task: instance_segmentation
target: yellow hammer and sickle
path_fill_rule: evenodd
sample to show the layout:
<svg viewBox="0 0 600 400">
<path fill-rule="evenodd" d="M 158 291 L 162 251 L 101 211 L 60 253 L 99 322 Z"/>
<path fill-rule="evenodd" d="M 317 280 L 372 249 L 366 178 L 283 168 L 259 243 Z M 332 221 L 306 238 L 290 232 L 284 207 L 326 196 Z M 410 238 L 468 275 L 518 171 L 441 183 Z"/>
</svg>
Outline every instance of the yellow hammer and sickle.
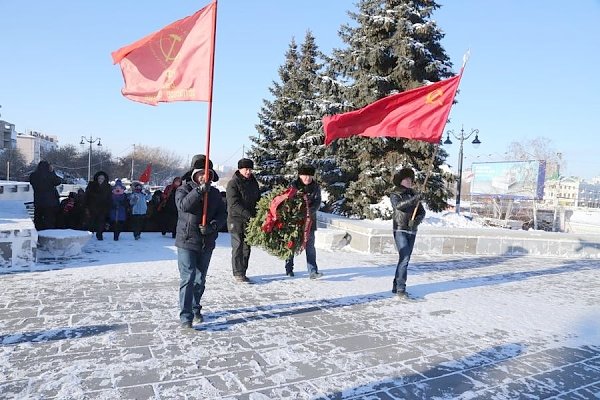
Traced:
<svg viewBox="0 0 600 400">
<path fill-rule="evenodd" d="M 161 37 L 160 45 L 160 49 L 164 58 L 166 62 L 174 61 L 176 57 L 178 52 L 175 51 L 175 47 L 177 43 L 177 42 L 181 42 L 182 40 L 181 36 L 172 33 L 167 36 L 171 39 L 170 42 L 171 45 L 167 52 L 163 49 L 163 42 Z"/>
<path fill-rule="evenodd" d="M 436 103 L 438 105 L 443 105 L 443 101 L 439 99 L 443 96 L 444 93 L 442 89 L 437 89 L 427 94 L 426 99 L 426 104 L 432 104 Z"/>
</svg>

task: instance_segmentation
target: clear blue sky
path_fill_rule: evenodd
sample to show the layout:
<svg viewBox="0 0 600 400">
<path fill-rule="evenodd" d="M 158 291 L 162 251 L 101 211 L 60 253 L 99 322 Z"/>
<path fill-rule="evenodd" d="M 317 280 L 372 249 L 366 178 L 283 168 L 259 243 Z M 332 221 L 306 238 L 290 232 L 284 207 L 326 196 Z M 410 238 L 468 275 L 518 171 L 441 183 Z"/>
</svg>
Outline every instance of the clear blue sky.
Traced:
<svg viewBox="0 0 600 400">
<path fill-rule="evenodd" d="M 128 155 L 134 143 L 160 147 L 180 155 L 184 162 L 195 153 L 205 153 L 207 105 L 199 102 L 169 103 L 153 107 L 126 100 L 120 93 L 123 83 L 120 68 L 111 62 L 111 52 L 202 8 L 207 1 L 97 1 L 47 0 L 16 1 L 0 0 L 1 26 L 0 100 L 2 119 L 15 123 L 19 132 L 31 129 L 59 136 L 60 145 L 78 144 L 82 135 L 100 137 L 104 146 L 116 156 Z M 442 42 L 458 72 L 464 52 L 470 47 L 471 55 L 447 129 L 479 128 L 482 144 L 476 151 L 465 141 L 465 169 L 474 161 L 497 160 L 511 142 L 546 136 L 567 161 L 567 168 L 563 173 L 589 178 L 600 175 L 598 149 L 600 102 L 600 84 L 597 76 L 600 63 L 600 0 L 582 0 L 574 2 L 536 0 L 522 1 L 438 0 L 442 7 L 433 16 L 446 35 Z M 312 30 L 321 49 L 327 53 L 341 45 L 337 32 L 341 24 L 350 21 L 346 11 L 356 9 L 353 0 L 259 0 L 249 1 L 219 0 L 211 156 L 217 164 L 235 165 L 254 130 L 258 112 L 280 65 L 293 35 L 301 43 L 307 29 Z M 450 164 L 456 168 L 458 144 L 448 147 Z"/>
</svg>

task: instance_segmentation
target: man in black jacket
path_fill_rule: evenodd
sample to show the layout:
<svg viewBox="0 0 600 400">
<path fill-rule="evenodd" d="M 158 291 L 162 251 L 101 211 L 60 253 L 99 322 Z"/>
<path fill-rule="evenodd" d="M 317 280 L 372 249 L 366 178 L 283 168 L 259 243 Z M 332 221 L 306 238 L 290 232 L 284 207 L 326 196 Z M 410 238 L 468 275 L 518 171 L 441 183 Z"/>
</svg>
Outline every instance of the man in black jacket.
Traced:
<svg viewBox="0 0 600 400">
<path fill-rule="evenodd" d="M 62 183 L 61 178 L 57 176 L 52 167 L 46 160 L 42 160 L 38 164 L 35 171 L 30 174 L 30 183 L 34 191 L 34 225 L 37 230 L 52 229 L 56 228 L 56 221 L 59 209 L 59 194 L 56 187 Z"/>
<path fill-rule="evenodd" d="M 399 258 L 393 282 L 392 291 L 400 297 L 406 297 L 406 285 L 408 264 L 413 250 L 418 226 L 425 217 L 425 210 L 420 201 L 421 195 L 412 189 L 415 177 L 414 171 L 409 168 L 403 168 L 393 176 L 393 182 L 395 186 L 394 191 L 389 195 L 393 210 L 393 233 L 397 249 L 399 253 Z M 416 214 L 414 214 L 415 208 L 417 208 Z"/>
<path fill-rule="evenodd" d="M 226 192 L 228 216 L 227 215 L 228 229 L 231 237 L 232 253 L 232 267 L 234 278 L 239 282 L 250 282 L 246 275 L 247 272 L 251 247 L 245 243 L 245 231 L 250 219 L 256 215 L 256 207 L 257 203 L 260 198 L 260 192 L 258 183 L 252 172 L 254 165 L 252 160 L 243 157 L 238 163 L 238 169 L 227 185 Z"/>
<path fill-rule="evenodd" d="M 212 168 L 212 162 L 209 162 L 209 179 L 205 180 L 205 166 L 206 156 L 198 155 L 193 158 L 191 171 L 184 175 L 188 179 L 176 190 L 175 199 L 178 211 L 177 231 L 175 245 L 177 247 L 178 265 L 180 276 L 179 298 L 181 327 L 192 328 L 192 321 L 203 322 L 201 311 L 202 306 L 200 302 L 205 289 L 206 276 L 213 251 L 215 247 L 219 229 L 226 223 L 226 210 L 219 190 L 211 186 L 211 182 L 217 181 L 218 177 Z M 205 201 L 207 202 L 206 217 L 206 224 L 202 225 Z"/>
<path fill-rule="evenodd" d="M 317 229 L 317 212 L 321 205 L 321 191 L 320 187 L 314 178 L 315 172 L 315 167 L 308 165 L 301 165 L 298 170 L 298 178 L 291 183 L 290 186 L 296 188 L 298 192 L 307 195 L 309 212 L 312 222 L 305 249 L 306 253 L 307 267 L 310 279 L 319 279 L 323 274 L 318 271 L 318 267 L 316 262 L 315 233 Z M 293 255 L 285 261 L 286 276 L 294 277 L 293 267 L 294 265 L 294 257 Z"/>
</svg>

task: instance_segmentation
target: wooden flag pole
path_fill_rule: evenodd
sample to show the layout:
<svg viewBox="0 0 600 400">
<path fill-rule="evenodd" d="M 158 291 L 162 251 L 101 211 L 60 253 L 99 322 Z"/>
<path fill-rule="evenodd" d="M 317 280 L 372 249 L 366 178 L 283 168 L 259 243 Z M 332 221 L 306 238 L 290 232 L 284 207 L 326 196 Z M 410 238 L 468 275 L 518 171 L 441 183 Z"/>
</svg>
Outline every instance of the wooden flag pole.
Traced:
<svg viewBox="0 0 600 400">
<path fill-rule="evenodd" d="M 205 168 L 204 181 L 209 182 L 210 169 L 209 171 L 210 152 L 211 130 L 212 111 L 213 99 L 214 64 L 216 39 L 217 18 L 218 0 L 215 0 L 215 10 L 213 16 L 212 48 L 212 51 L 210 57 L 211 72 L 209 88 L 208 110 L 207 125 L 206 156 L 204 170 Z M 208 191 L 204 191 L 203 206 L 202 224 L 204 227 L 207 223 L 208 197 Z"/>
</svg>

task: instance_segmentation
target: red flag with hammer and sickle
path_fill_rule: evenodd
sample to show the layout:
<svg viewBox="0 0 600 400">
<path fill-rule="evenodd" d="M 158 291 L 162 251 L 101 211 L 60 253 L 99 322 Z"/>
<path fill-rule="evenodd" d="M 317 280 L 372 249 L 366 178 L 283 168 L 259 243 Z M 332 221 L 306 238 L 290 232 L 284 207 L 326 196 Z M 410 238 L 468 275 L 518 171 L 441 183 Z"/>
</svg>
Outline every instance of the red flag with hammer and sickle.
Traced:
<svg viewBox="0 0 600 400">
<path fill-rule="evenodd" d="M 448 79 L 436 82 L 432 84 L 385 97 L 360 109 L 323 118 L 323 128 L 325 132 L 325 144 L 329 145 L 335 139 L 346 138 L 357 135 L 368 137 L 400 137 L 434 143 L 439 143 L 446 122 L 459 84 L 462 73 L 462 68 L 460 74 Z"/>
<path fill-rule="evenodd" d="M 155 105 L 161 102 L 188 101 L 209 101 L 211 88 L 212 74 L 211 64 L 214 52 L 214 40 L 216 21 L 216 3 L 212 2 L 194 14 L 170 24 L 166 27 L 112 53 L 113 62 L 120 64 L 125 83 L 122 94 L 130 100 Z"/>
</svg>

